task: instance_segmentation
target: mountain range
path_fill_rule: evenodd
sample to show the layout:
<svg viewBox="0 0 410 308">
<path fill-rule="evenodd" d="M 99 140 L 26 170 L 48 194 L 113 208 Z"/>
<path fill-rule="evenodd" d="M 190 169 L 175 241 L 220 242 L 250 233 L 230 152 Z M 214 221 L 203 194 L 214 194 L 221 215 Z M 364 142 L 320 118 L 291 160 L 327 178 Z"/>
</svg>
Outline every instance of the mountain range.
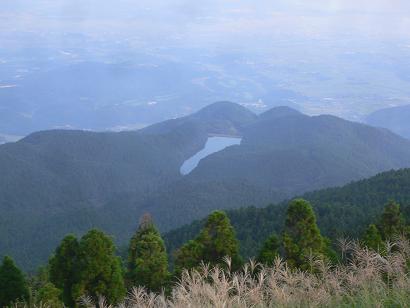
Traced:
<svg viewBox="0 0 410 308">
<path fill-rule="evenodd" d="M 386 170 L 410 167 L 410 142 L 387 130 L 348 121 L 332 116 L 308 116 L 288 107 L 278 107 L 258 115 L 239 105 L 228 102 L 218 102 L 188 116 L 159 123 L 137 131 L 100 133 L 85 131 L 57 130 L 37 132 L 15 143 L 8 143 L 0 146 L 0 227 L 0 254 L 10 254 L 26 269 L 31 270 L 43 263 L 61 238 L 68 233 L 80 234 L 93 227 L 98 227 L 113 235 L 120 245 L 126 243 L 137 224 L 139 216 L 150 211 L 161 231 L 168 231 L 202 217 L 215 209 L 231 209 L 253 205 L 259 207 L 278 202 L 309 191 L 339 185 L 369 177 Z M 193 171 L 183 177 L 180 172 L 181 165 L 204 147 L 210 136 L 233 136 L 242 138 L 241 144 L 228 147 L 201 160 Z"/>
</svg>

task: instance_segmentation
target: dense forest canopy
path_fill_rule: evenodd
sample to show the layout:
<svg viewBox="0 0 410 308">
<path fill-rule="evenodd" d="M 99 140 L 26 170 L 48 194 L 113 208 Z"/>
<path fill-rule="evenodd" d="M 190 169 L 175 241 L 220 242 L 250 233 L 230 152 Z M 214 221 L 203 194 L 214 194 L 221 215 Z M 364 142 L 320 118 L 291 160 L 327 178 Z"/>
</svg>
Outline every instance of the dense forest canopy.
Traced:
<svg viewBox="0 0 410 308">
<path fill-rule="evenodd" d="M 317 216 L 318 225 L 325 236 L 335 239 L 344 237 L 357 238 L 361 236 L 369 224 L 375 221 L 388 201 L 395 200 L 400 204 L 404 216 L 410 221 L 410 168 L 401 170 L 385 172 L 371 178 L 352 183 L 340 188 L 331 188 L 308 193 L 301 196 L 311 202 Z M 236 230 L 241 249 L 241 254 L 245 257 L 255 256 L 263 241 L 273 232 L 279 233 L 282 229 L 288 201 L 277 204 L 273 204 L 265 208 L 250 207 L 227 211 L 227 214 Z M 174 251 L 184 242 L 196 234 L 204 222 L 200 220 L 169 232 L 164 235 L 169 251 Z"/>
<path fill-rule="evenodd" d="M 410 166 L 410 142 L 384 129 L 376 128 L 330 116 L 308 116 L 288 107 L 278 107 L 256 115 L 241 105 L 229 102 L 216 102 L 191 115 L 159 123 L 140 130 L 119 133 L 64 130 L 45 131 L 32 134 L 17 142 L 0 145 L 0 209 L 3 214 L 0 218 L 0 254 L 11 254 L 23 268 L 32 270 L 45 261 L 61 237 L 70 232 L 80 236 L 92 228 L 97 227 L 114 236 L 117 244 L 124 246 L 133 232 L 138 218 L 147 211 L 152 215 L 160 231 L 166 232 L 201 218 L 218 209 L 226 210 L 253 206 L 264 207 L 310 191 L 343 184 L 371 176 L 383 171 Z M 205 157 L 193 171 L 184 176 L 180 173 L 180 165 L 204 147 L 208 137 L 216 134 L 242 137 L 242 142 Z M 335 211 L 348 211 L 349 205 L 334 204 Z M 344 228 L 332 231 L 325 229 L 324 233 L 338 232 Z M 325 209 L 319 211 L 319 224 L 322 213 Z"/>
</svg>

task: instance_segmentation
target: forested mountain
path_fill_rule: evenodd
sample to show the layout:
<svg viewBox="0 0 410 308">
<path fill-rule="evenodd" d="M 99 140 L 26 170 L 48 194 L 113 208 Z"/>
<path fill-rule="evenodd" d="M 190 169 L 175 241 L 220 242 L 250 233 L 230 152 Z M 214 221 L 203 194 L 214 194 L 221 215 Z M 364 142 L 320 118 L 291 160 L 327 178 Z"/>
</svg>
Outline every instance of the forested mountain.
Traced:
<svg viewBox="0 0 410 308">
<path fill-rule="evenodd" d="M 195 125 L 201 126 L 208 134 L 225 135 L 241 135 L 247 124 L 254 122 L 257 118 L 257 116 L 249 110 L 237 104 L 230 102 L 219 102 L 207 106 L 196 113 L 182 118 L 173 119 L 155 124 L 140 130 L 139 133 L 150 134 L 161 134 L 172 131 L 184 124 L 189 123 L 195 123 Z"/>
<path fill-rule="evenodd" d="M 153 135 L 144 131 L 111 133 L 99 133 L 83 131 L 57 130 L 34 133 L 16 143 L 8 143 L 0 147 L 0 209 L 2 213 L 0 217 L 0 255 L 11 254 L 26 267 L 32 268 L 43 262 L 60 237 L 70 232 L 81 233 L 94 226 L 100 227 L 116 235 L 118 240 L 127 238 L 143 211 L 142 206 L 148 196 L 182 177 L 179 170 L 183 162 L 203 147 L 210 133 L 227 133 L 216 129 L 208 131 L 212 118 L 212 108 L 219 113 L 223 107 L 227 116 L 229 128 L 235 131 L 249 120 L 245 117 L 235 118 L 235 112 L 255 117 L 249 110 L 232 103 L 216 103 L 203 112 L 203 121 L 200 113 L 188 118 L 166 131 Z M 230 115 L 230 109 L 235 111 Z"/>
<path fill-rule="evenodd" d="M 249 125 L 246 129 L 240 146 L 232 147 L 208 157 L 193 172 L 191 177 L 202 180 L 245 179 L 260 186 L 271 187 L 293 194 L 315 189 L 343 184 L 351 180 L 367 177 L 388 169 L 410 166 L 410 153 L 409 142 L 385 130 L 375 129 L 370 127 L 331 116 L 319 116 L 311 117 L 300 114 L 279 117 L 272 111 L 270 115 L 262 115 L 260 119 Z"/>
<path fill-rule="evenodd" d="M 289 108 L 274 108 L 243 128 L 243 137 L 241 145 L 230 147 L 207 157 L 188 175 L 152 196 L 146 203 L 146 210 L 151 212 L 160 226 L 165 230 L 181 224 L 186 219 L 194 219 L 200 215 L 205 215 L 214 209 L 222 208 L 227 209 L 254 205 L 258 207 L 309 191 L 346 184 L 351 181 L 365 178 L 387 170 L 410 166 L 410 142 L 384 129 L 379 129 L 329 116 L 321 116 L 309 117 Z M 161 209 L 172 209 L 169 215 Z"/>
<path fill-rule="evenodd" d="M 201 148 L 206 139 L 202 132 L 189 125 L 183 129 L 159 136 L 144 136 L 134 132 L 120 133 L 97 133 L 78 131 L 50 131 L 33 134 L 16 143 L 6 144 L 0 147 L 0 207 L 2 214 L 0 218 L 1 237 L 0 244 L 0 254 L 11 254 L 17 256 L 17 261 L 37 266 L 57 242 L 58 238 L 69 232 L 82 232 L 93 226 L 115 225 L 115 215 L 107 215 L 112 211 L 120 214 L 129 210 L 121 208 L 121 202 L 115 202 L 115 207 L 107 212 L 105 204 L 113 200 L 119 200 L 128 196 L 136 208 L 148 193 L 179 177 L 179 167 L 185 159 Z"/>
<path fill-rule="evenodd" d="M 220 102 L 211 105 L 188 117 L 166 121 L 135 132 L 107 133 L 61 130 L 38 132 L 15 143 L 0 145 L 0 255 L 11 254 L 25 269 L 31 269 L 44 262 L 61 237 L 70 232 L 81 234 L 95 226 L 113 235 L 120 245 L 127 240 L 133 231 L 139 216 L 149 211 L 162 231 L 167 231 L 204 216 L 213 210 L 265 205 L 283 200 L 310 190 L 345 184 L 390 169 L 410 166 L 410 142 L 386 130 L 375 128 L 329 116 L 310 117 L 287 107 L 275 108 L 257 116 L 242 106 L 227 102 Z M 242 143 L 205 157 L 192 172 L 185 176 L 179 174 L 182 163 L 203 148 L 209 135 L 242 136 Z"/>
<path fill-rule="evenodd" d="M 388 108 L 379 110 L 371 114 L 365 119 L 367 123 L 374 126 L 383 127 L 388 129 L 406 138 L 410 139 L 410 105 L 401 106 Z"/>
<path fill-rule="evenodd" d="M 330 188 L 303 194 L 302 198 L 310 201 L 316 213 L 319 227 L 323 234 L 334 240 L 344 237 L 357 238 L 361 237 L 367 226 L 371 223 L 376 223 L 386 203 L 393 199 L 401 205 L 401 209 L 406 219 L 410 220 L 410 169 L 402 169 L 397 171 L 390 171 L 379 174 L 371 178 L 351 183 L 339 188 Z M 279 234 L 283 228 L 288 201 L 284 201 L 264 208 L 249 207 L 226 211 L 235 229 L 237 236 L 240 241 L 241 253 L 244 257 L 255 256 L 265 239 L 274 232 Z M 170 254 L 184 243 L 195 236 L 203 226 L 205 220 L 198 220 L 192 223 L 166 233 L 164 237 Z"/>
</svg>

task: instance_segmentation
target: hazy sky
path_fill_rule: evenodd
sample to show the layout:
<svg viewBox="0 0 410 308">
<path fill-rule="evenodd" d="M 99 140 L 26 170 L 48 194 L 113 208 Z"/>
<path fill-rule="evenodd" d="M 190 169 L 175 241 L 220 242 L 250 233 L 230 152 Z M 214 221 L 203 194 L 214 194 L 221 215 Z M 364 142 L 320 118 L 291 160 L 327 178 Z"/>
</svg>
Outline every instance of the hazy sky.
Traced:
<svg viewBox="0 0 410 308">
<path fill-rule="evenodd" d="M 250 1 L 208 0 L 203 1 L 181 0 L 150 1 L 142 0 L 38 0 L 34 1 L 24 0 L 1 0 L 0 31 L 4 34 L 13 30 L 45 33 L 50 32 L 59 33 L 68 32 L 81 33 L 93 36 L 118 37 L 134 37 L 146 41 L 157 43 L 175 41 L 181 41 L 185 44 L 239 43 L 251 39 L 270 39 L 290 36 L 312 38 L 325 38 L 337 36 L 351 36 L 356 37 L 365 36 L 376 40 L 389 38 L 410 40 L 410 0 L 282 0 L 276 1 L 254 0 Z"/>
<path fill-rule="evenodd" d="M 231 83 L 239 86 L 226 87 L 227 94 L 247 92 L 238 98 L 238 102 L 258 100 L 258 89 L 268 92 L 274 87 L 300 93 L 311 100 L 303 103 L 303 110 L 312 114 L 329 113 L 354 118 L 385 106 L 408 104 L 410 92 L 408 74 L 410 67 L 410 0 L 200 0 L 0 0 L 0 59 L 0 63 L 13 58 L 24 68 L 27 59 L 43 58 L 43 70 L 53 66 L 52 58 L 67 61 L 95 61 L 103 63 L 119 63 L 133 60 L 143 62 L 150 57 L 156 57 L 154 61 L 168 60 L 191 65 L 190 71 L 207 72 L 202 81 L 211 76 L 217 76 L 209 84 Z M 227 64 L 235 60 L 235 56 L 242 56 L 235 65 Z"/>
</svg>

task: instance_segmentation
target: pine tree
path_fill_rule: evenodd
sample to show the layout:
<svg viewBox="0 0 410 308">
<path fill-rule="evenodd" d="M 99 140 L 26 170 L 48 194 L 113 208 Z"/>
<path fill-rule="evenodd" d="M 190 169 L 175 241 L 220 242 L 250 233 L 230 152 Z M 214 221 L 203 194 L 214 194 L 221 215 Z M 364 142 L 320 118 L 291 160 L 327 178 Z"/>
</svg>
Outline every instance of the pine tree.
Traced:
<svg viewBox="0 0 410 308">
<path fill-rule="evenodd" d="M 390 201 L 385 207 L 379 226 L 379 229 L 383 240 L 394 240 L 395 237 L 404 233 L 405 233 L 405 222 L 400 210 L 400 206 L 393 201 Z"/>
<path fill-rule="evenodd" d="M 203 247 L 203 260 L 211 264 L 224 264 L 223 258 L 227 256 L 232 258 L 235 266 L 240 259 L 239 254 L 239 243 L 236 238 L 235 231 L 226 213 L 222 211 L 215 211 L 209 215 L 205 226 L 200 233 L 197 240 Z"/>
<path fill-rule="evenodd" d="M 27 300 L 29 296 L 29 292 L 27 287 L 27 283 L 23 274 L 17 266 L 15 265 L 13 260 L 9 257 L 5 256 L 2 263 L 0 267 L 0 307 L 3 307 L 12 303 L 18 300 Z"/>
<path fill-rule="evenodd" d="M 48 282 L 38 290 L 38 293 L 36 299 L 37 304 L 41 304 L 55 308 L 64 308 L 63 304 L 60 299 L 62 294 L 62 291 L 54 286 L 55 285 L 49 282 Z"/>
<path fill-rule="evenodd" d="M 384 244 L 380 233 L 376 225 L 372 224 L 367 228 L 367 229 L 363 237 L 363 244 L 367 247 L 374 250 L 375 251 L 379 251 L 379 252 L 383 250 Z"/>
<path fill-rule="evenodd" d="M 69 307 L 74 307 L 76 300 L 72 293 L 72 289 L 78 278 L 78 270 L 77 266 L 78 262 L 79 246 L 77 238 L 73 235 L 67 235 L 62 241 L 55 251 L 54 256 L 49 260 L 50 276 L 50 281 L 58 288 L 62 291 L 62 299 L 65 305 Z"/>
<path fill-rule="evenodd" d="M 175 256 L 175 275 L 180 276 L 184 269 L 191 269 L 196 267 L 200 264 L 203 259 L 203 246 L 196 240 L 191 240 L 186 243 L 178 250 L 176 251 Z"/>
<path fill-rule="evenodd" d="M 271 265 L 273 264 L 275 260 L 279 255 L 280 242 L 278 238 L 275 234 L 273 234 L 265 241 L 256 259 L 257 261 L 266 265 Z"/>
<path fill-rule="evenodd" d="M 151 217 L 148 215 L 144 215 L 141 221 L 138 229 L 136 233 L 131 239 L 129 249 L 127 278 L 129 286 L 143 286 L 152 291 L 158 292 L 165 287 L 169 277 L 168 266 L 168 260 L 164 243 L 162 238 L 152 221 Z"/>
<path fill-rule="evenodd" d="M 201 262 L 208 263 L 212 265 L 216 265 L 225 266 L 224 257 L 230 257 L 232 261 L 232 269 L 236 269 L 240 267 L 242 261 L 239 254 L 239 243 L 236 238 L 235 231 L 231 224 L 229 219 L 223 211 L 215 211 L 208 216 L 208 217 L 204 227 L 196 239 L 185 244 L 176 254 L 176 268 L 180 270 L 183 268 L 189 269 L 198 266 Z"/>
<path fill-rule="evenodd" d="M 122 299 L 125 294 L 125 290 L 121 267 L 119 258 L 115 256 L 115 248 L 111 239 L 102 232 L 94 229 L 90 231 L 82 237 L 79 243 L 79 247 L 77 267 L 78 274 L 77 275 L 78 279 L 73 288 L 74 300 L 84 295 L 91 296 L 95 301 L 100 295 L 105 297 L 110 304 L 118 303 Z"/>
<path fill-rule="evenodd" d="M 303 270 L 312 270 L 309 260 L 312 257 L 324 259 L 325 257 L 325 252 L 327 249 L 325 241 L 321 234 L 316 222 L 316 218 L 313 210 L 310 204 L 306 201 L 302 199 L 296 199 L 290 203 L 287 211 L 287 215 L 283 237 L 283 243 L 285 255 L 288 265 L 292 268 L 299 268 Z"/>
</svg>

